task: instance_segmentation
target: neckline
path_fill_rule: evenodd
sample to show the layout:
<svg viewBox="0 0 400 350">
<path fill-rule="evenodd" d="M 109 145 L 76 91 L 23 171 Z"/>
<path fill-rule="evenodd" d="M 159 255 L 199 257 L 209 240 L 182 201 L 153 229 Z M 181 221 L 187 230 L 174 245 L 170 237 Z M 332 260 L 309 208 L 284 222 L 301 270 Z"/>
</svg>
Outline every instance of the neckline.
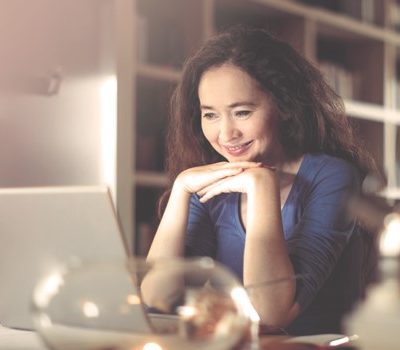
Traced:
<svg viewBox="0 0 400 350">
<path fill-rule="evenodd" d="M 308 154 L 304 154 L 298 170 L 295 176 L 288 195 L 283 206 L 282 205 L 281 211 L 282 217 L 287 205 L 287 203 L 290 202 L 294 194 L 294 188 L 297 187 L 297 184 L 301 176 L 300 176 L 303 171 L 303 169 L 305 166 L 306 161 L 308 158 Z"/>
</svg>

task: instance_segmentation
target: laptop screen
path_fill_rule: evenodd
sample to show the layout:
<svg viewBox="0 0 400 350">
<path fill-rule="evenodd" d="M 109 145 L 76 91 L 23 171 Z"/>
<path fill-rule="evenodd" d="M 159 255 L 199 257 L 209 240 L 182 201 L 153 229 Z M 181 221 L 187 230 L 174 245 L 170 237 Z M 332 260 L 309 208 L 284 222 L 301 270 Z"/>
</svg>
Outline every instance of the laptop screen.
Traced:
<svg viewBox="0 0 400 350">
<path fill-rule="evenodd" d="M 0 189 L 0 255 L 1 259 L 0 268 L 0 323 L 4 326 L 26 329 L 32 329 L 33 325 L 30 309 L 33 288 L 39 280 L 72 258 L 78 258 L 84 260 L 123 258 L 127 257 L 129 250 L 119 225 L 108 189 L 104 186 L 84 187 L 71 186 L 73 187 L 57 187 Z"/>
</svg>

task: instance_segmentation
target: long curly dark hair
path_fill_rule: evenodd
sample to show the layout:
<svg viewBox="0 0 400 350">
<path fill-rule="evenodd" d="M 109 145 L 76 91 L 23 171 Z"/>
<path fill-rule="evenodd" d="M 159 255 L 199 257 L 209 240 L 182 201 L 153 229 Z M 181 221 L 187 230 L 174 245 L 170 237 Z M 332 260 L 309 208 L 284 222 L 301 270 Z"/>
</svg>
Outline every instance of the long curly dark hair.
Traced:
<svg viewBox="0 0 400 350">
<path fill-rule="evenodd" d="M 262 89 L 271 96 L 278 110 L 279 126 L 280 133 L 279 138 L 287 157 L 293 159 L 305 153 L 317 153 L 321 152 L 348 160 L 357 166 L 363 174 L 374 168 L 373 160 L 359 144 L 356 139 L 348 119 L 345 114 L 342 99 L 330 88 L 317 68 L 316 68 L 288 44 L 274 37 L 263 29 L 235 26 L 208 40 L 184 65 L 182 77 L 172 97 L 167 142 L 167 157 L 166 166 L 171 182 L 183 169 L 224 160 L 210 145 L 204 136 L 201 128 L 200 105 L 198 94 L 198 86 L 203 73 L 209 69 L 227 63 L 233 64 L 243 70 L 259 83 Z"/>
</svg>

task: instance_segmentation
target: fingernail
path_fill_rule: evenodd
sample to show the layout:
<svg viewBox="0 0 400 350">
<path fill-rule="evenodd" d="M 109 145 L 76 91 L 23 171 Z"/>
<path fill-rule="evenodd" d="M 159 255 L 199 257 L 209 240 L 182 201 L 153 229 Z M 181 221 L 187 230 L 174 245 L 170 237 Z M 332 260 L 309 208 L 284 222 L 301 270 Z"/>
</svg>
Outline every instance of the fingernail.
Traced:
<svg viewBox="0 0 400 350">
<path fill-rule="evenodd" d="M 278 169 L 274 166 L 269 166 L 265 165 L 263 166 L 271 170 L 275 171 Z"/>
</svg>

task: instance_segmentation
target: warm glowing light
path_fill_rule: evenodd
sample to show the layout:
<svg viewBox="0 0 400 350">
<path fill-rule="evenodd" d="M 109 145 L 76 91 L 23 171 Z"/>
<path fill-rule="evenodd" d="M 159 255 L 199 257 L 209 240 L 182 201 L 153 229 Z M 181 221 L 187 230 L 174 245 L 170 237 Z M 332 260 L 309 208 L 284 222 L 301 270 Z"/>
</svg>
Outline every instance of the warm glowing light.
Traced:
<svg viewBox="0 0 400 350">
<path fill-rule="evenodd" d="M 143 346 L 143 350 L 163 350 L 161 346 L 159 344 L 151 342 L 152 343 L 147 343 Z"/>
<path fill-rule="evenodd" d="M 359 336 L 357 335 L 353 335 L 351 336 L 344 336 L 340 338 L 333 340 L 329 342 L 329 346 L 336 347 L 334 346 L 339 346 L 350 342 L 359 339 Z"/>
<path fill-rule="evenodd" d="M 99 316 L 99 309 L 97 305 L 93 302 L 89 301 L 85 301 L 82 306 L 82 310 L 84 314 L 87 318 L 95 318 Z"/>
<path fill-rule="evenodd" d="M 184 318 L 190 318 L 196 315 L 198 310 L 197 309 L 196 307 L 190 306 L 181 306 L 177 308 L 177 310 L 178 314 Z"/>
<path fill-rule="evenodd" d="M 384 220 L 384 226 L 379 243 L 380 251 L 383 256 L 392 257 L 400 256 L 400 215 L 396 213 L 391 213 L 386 216 Z"/>
<path fill-rule="evenodd" d="M 127 297 L 127 303 L 131 305 L 137 305 L 141 303 L 141 301 L 139 297 L 139 296 L 133 294 L 129 294 Z"/>
<path fill-rule="evenodd" d="M 53 274 L 46 278 L 35 292 L 34 298 L 37 305 L 41 307 L 46 307 L 53 296 L 58 293 L 59 288 L 64 284 L 64 281 L 61 274 L 57 272 Z"/>
<path fill-rule="evenodd" d="M 115 76 L 110 76 L 105 78 L 100 87 L 101 138 L 101 148 L 102 152 L 101 167 L 102 181 L 106 184 L 110 186 L 113 196 L 115 196 L 115 188 L 113 188 L 115 183 L 116 153 L 116 131 L 117 123 L 116 125 L 117 114 L 117 82 Z"/>
<path fill-rule="evenodd" d="M 250 319 L 253 322 L 259 322 L 260 318 L 257 312 L 252 304 L 248 295 L 244 289 L 240 287 L 236 287 L 232 289 L 231 294 L 232 299 L 233 299 L 237 304 L 242 306 L 246 314 Z"/>
<path fill-rule="evenodd" d="M 39 318 L 39 321 L 42 328 L 48 328 L 52 326 L 52 322 L 48 315 L 44 314 L 41 314 Z"/>
</svg>

